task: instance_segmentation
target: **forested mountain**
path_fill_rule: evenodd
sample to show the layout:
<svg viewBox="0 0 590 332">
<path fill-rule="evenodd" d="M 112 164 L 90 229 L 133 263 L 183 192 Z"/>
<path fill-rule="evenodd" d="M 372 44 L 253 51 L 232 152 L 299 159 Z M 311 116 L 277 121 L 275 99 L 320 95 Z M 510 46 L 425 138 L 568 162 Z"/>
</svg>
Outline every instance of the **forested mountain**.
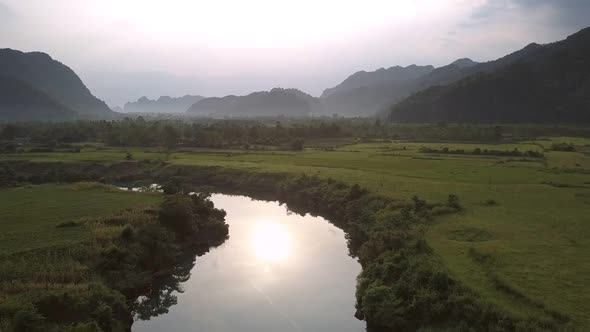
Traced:
<svg viewBox="0 0 590 332">
<path fill-rule="evenodd" d="M 504 61 L 514 61 L 510 59 L 502 59 L 486 63 L 479 63 L 467 58 L 461 58 L 448 65 L 436 68 L 432 66 L 424 66 L 392 67 L 386 70 L 382 69 L 372 72 L 360 72 L 356 73 L 334 88 L 326 89 L 320 98 L 321 106 L 320 112 L 325 114 L 336 113 L 346 115 L 353 115 L 368 116 L 385 112 L 393 105 L 414 93 L 436 85 L 449 84 L 476 72 L 493 70 Z M 517 53 L 514 58 L 520 57 Z"/>
<path fill-rule="evenodd" d="M 321 104 L 320 112 L 325 114 L 336 113 L 347 115 L 354 115 L 369 116 L 377 113 L 387 116 L 391 107 L 413 94 L 434 86 L 450 84 L 476 73 L 487 73 L 536 53 L 543 46 L 533 43 L 518 51 L 496 60 L 482 63 L 476 62 L 468 58 L 461 58 L 445 66 L 435 68 L 431 66 L 423 66 L 393 67 L 387 70 L 383 69 L 373 72 L 360 72 L 351 76 L 334 88 L 325 90 L 320 98 Z"/>
<path fill-rule="evenodd" d="M 275 88 L 269 91 L 255 92 L 245 96 L 236 96 L 232 95 L 223 97 L 206 98 L 199 101 L 192 105 L 188 110 L 189 114 L 207 116 L 275 116 L 281 115 L 290 116 L 307 116 L 316 108 L 317 99 L 297 89 L 289 89 Z"/>
<path fill-rule="evenodd" d="M 325 90 L 320 98 L 321 106 L 321 112 L 325 114 L 336 113 L 346 115 L 371 115 L 398 99 L 408 95 L 413 91 L 414 82 L 419 78 L 428 74 L 434 70 L 433 66 L 422 66 L 413 65 L 406 67 L 397 66 L 386 69 L 382 68 L 376 71 L 370 72 L 361 71 L 352 75 L 334 88 L 330 88 Z"/>
<path fill-rule="evenodd" d="M 544 45 L 531 44 L 521 50 L 498 60 L 468 68 L 470 75 L 445 86 L 436 86 L 417 93 L 392 107 L 387 119 L 393 122 L 459 122 L 492 123 L 527 122 L 531 123 L 548 122 L 590 122 L 590 28 L 586 28 L 562 41 Z"/>
<path fill-rule="evenodd" d="M 377 86 L 394 82 L 399 82 L 412 80 L 423 76 L 434 70 L 434 67 L 430 65 L 424 66 L 411 65 L 406 67 L 396 66 L 387 69 L 381 68 L 372 72 L 360 71 L 350 76 L 341 83 L 334 87 L 325 90 L 320 98 L 326 98 L 337 93 L 361 88 Z"/>
<path fill-rule="evenodd" d="M 205 97 L 198 95 L 184 95 L 186 96 L 176 98 L 167 96 L 162 96 L 155 100 L 151 100 L 144 96 L 133 102 L 129 102 L 124 105 L 124 112 L 133 113 L 131 112 L 140 113 L 185 113 L 189 107 L 195 103 L 205 98 Z"/>
<path fill-rule="evenodd" d="M 0 76 L 0 121 L 15 121 L 38 120 L 65 120 L 74 118 L 77 114 L 63 105 L 57 102 L 43 92 L 33 87 L 26 83 L 12 77 Z"/>
<path fill-rule="evenodd" d="M 37 52 L 26 53 L 10 49 L 0 49 L 0 75 L 8 77 L 12 77 L 44 93 L 60 104 L 73 111 L 77 112 L 79 117 L 88 118 L 103 118 L 112 117 L 114 114 L 104 102 L 96 98 L 88 89 L 74 71 L 65 65 L 53 59 L 48 54 Z"/>
</svg>

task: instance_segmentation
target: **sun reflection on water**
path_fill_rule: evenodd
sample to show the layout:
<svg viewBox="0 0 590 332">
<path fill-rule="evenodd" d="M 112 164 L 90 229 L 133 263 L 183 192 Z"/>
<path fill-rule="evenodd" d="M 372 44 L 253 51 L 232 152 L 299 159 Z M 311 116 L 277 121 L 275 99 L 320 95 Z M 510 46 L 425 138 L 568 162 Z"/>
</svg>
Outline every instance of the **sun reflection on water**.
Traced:
<svg viewBox="0 0 590 332">
<path fill-rule="evenodd" d="M 282 224 L 268 222 L 258 224 L 254 229 L 252 236 L 252 247 L 255 255 L 262 263 L 269 264 L 273 264 L 283 262 L 288 258 L 291 250 L 291 243 L 288 229 Z M 268 266 L 267 264 L 266 270 L 268 270 Z"/>
</svg>

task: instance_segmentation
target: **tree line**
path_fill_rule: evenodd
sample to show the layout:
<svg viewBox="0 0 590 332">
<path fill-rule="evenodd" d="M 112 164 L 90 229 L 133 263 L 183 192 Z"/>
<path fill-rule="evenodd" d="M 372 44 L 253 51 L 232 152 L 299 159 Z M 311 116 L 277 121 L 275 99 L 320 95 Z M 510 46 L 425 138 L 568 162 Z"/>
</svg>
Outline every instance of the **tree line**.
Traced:
<svg viewBox="0 0 590 332">
<path fill-rule="evenodd" d="M 255 120 L 207 120 L 152 119 L 140 117 L 114 121 L 33 122 L 25 123 L 0 124 L 0 151 L 9 152 L 24 144 L 30 144 L 38 148 L 71 148 L 63 144 L 96 142 L 111 146 L 135 146 L 175 148 L 180 147 L 226 148 L 255 148 L 259 146 L 279 146 L 284 148 L 297 150 L 303 147 L 304 142 L 318 139 L 357 138 L 364 141 L 379 140 L 446 141 L 483 142 L 501 142 L 531 139 L 542 136 L 567 136 L 590 137 L 590 128 L 571 126 L 503 125 L 425 124 L 384 124 L 378 119 L 356 118 L 328 118 L 306 119 L 272 118 Z"/>
</svg>

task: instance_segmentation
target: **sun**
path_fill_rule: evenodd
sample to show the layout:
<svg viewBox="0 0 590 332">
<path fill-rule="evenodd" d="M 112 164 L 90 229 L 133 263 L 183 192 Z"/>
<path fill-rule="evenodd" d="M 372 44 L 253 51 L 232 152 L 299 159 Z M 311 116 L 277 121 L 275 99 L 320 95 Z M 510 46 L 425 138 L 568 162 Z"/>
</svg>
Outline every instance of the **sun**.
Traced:
<svg viewBox="0 0 590 332">
<path fill-rule="evenodd" d="M 288 258 L 291 250 L 291 243 L 289 233 L 286 227 L 281 224 L 268 222 L 270 223 L 261 223 L 255 227 L 252 236 L 252 246 L 255 256 L 262 262 L 267 264 L 283 262 Z"/>
</svg>

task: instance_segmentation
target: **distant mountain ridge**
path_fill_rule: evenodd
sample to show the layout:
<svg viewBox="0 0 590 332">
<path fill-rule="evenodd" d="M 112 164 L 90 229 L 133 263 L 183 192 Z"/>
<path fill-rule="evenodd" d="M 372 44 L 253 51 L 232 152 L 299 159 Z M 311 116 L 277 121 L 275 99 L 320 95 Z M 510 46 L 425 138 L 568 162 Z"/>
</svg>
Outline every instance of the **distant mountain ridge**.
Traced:
<svg viewBox="0 0 590 332">
<path fill-rule="evenodd" d="M 471 67 L 480 64 L 468 58 L 460 58 L 462 59 L 458 59 L 451 63 L 451 65 L 454 65 L 462 69 Z"/>
<path fill-rule="evenodd" d="M 450 64 L 442 67 L 436 68 L 430 65 L 422 66 L 413 65 L 406 67 L 395 66 L 386 70 L 382 69 L 372 72 L 358 72 L 352 75 L 334 88 L 326 89 L 320 98 L 321 104 L 321 112 L 327 114 L 334 113 L 357 116 L 370 116 L 385 111 L 392 105 L 415 92 L 425 89 L 433 85 L 450 83 L 468 75 L 481 64 L 467 58 L 461 58 Z"/>
<path fill-rule="evenodd" d="M 25 53 L 20 51 L 9 49 L 0 49 L 0 75 L 7 77 L 11 77 L 37 90 L 42 92 L 54 100 L 72 111 L 76 112 L 78 117 L 85 118 L 106 118 L 113 117 L 115 114 L 105 103 L 94 96 L 84 84 L 74 71 L 60 62 L 53 59 L 47 54 L 39 52 L 35 52 Z M 5 84 L 9 84 L 6 80 Z"/>
<path fill-rule="evenodd" d="M 194 115 L 209 116 L 209 115 L 220 116 L 275 116 L 279 115 L 292 116 L 307 116 L 311 114 L 316 106 L 317 99 L 297 89 L 291 89 L 275 88 L 269 91 L 265 91 L 255 92 L 245 96 L 236 96 L 232 95 L 221 97 L 205 98 L 195 103 L 189 108 L 187 112 Z"/>
<path fill-rule="evenodd" d="M 341 83 L 332 88 L 325 89 L 320 98 L 326 98 L 336 93 L 346 91 L 362 88 L 368 88 L 394 82 L 406 81 L 416 79 L 429 73 L 434 70 L 434 67 L 430 65 L 424 66 L 411 65 L 406 67 L 396 66 L 387 69 L 381 68 L 372 72 L 360 71 L 350 76 Z"/>
<path fill-rule="evenodd" d="M 435 86 L 450 84 L 477 73 L 488 73 L 508 64 L 513 63 L 538 52 L 543 47 L 539 44 L 531 43 L 524 48 L 496 60 L 480 63 L 474 61 L 468 58 L 460 58 L 447 65 L 436 68 L 432 66 L 419 66 L 413 65 L 406 67 L 392 67 L 386 70 L 382 69 L 372 72 L 358 72 L 352 75 L 334 88 L 326 89 L 320 98 L 320 112 L 326 114 L 335 113 L 356 116 L 387 115 L 391 106 L 396 104 L 413 94 Z"/>
<path fill-rule="evenodd" d="M 133 102 L 129 102 L 124 105 L 123 111 L 129 113 L 183 113 L 187 111 L 190 106 L 199 101 L 206 98 L 199 95 L 185 95 L 185 96 L 174 98 L 176 97 L 162 96 L 156 100 L 152 100 L 144 96 Z"/>
<path fill-rule="evenodd" d="M 409 97 L 398 104 L 393 106 L 387 117 L 391 122 L 465 122 L 488 123 L 527 122 L 531 123 L 550 122 L 590 122 L 590 28 L 586 28 L 564 40 L 544 45 L 532 43 L 520 50 L 497 60 L 484 63 L 464 69 L 459 80 L 446 85 L 432 86 Z"/>
</svg>

